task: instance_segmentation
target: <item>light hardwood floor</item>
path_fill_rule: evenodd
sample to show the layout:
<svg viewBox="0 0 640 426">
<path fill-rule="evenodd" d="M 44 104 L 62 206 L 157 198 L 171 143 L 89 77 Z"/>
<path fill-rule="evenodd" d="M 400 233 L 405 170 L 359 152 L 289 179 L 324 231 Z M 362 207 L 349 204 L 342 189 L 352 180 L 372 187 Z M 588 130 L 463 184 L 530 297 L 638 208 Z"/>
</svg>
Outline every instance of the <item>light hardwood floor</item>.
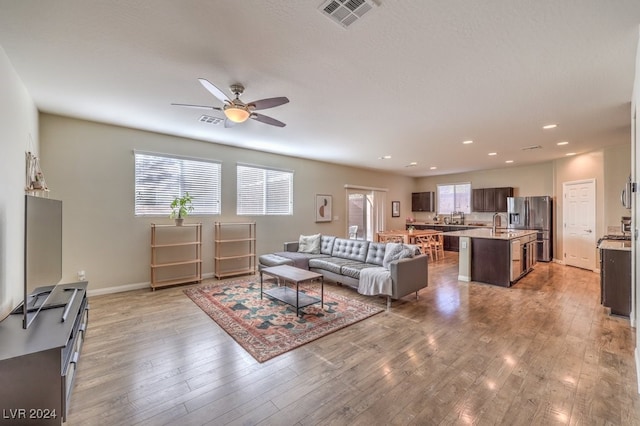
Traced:
<svg viewBox="0 0 640 426">
<path fill-rule="evenodd" d="M 430 264 L 430 286 L 420 291 L 418 301 L 412 295 L 393 303 L 393 308 L 260 365 L 183 293 L 184 287 L 129 292 L 90 298 L 90 320 L 70 407 L 68 425 L 193 425 L 206 424 L 315 425 L 462 424 L 547 425 L 554 424 L 607 425 L 640 425 L 640 406 L 633 355 L 635 340 L 628 320 L 607 315 L 599 303 L 599 276 L 593 272 L 552 264 L 539 263 L 534 271 L 510 289 L 481 284 L 457 282 L 457 254 L 447 253 L 445 259 Z M 329 286 L 329 290 L 341 292 L 384 306 L 384 299 L 359 296 L 353 289 Z"/>
</svg>

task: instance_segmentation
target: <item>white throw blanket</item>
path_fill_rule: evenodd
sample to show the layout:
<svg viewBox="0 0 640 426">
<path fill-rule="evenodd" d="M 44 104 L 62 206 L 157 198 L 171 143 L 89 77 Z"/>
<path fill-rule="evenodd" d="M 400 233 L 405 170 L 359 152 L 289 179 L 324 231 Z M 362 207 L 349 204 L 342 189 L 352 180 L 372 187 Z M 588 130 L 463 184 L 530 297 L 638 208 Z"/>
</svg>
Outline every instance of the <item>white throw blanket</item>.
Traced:
<svg viewBox="0 0 640 426">
<path fill-rule="evenodd" d="M 390 271 L 383 267 L 371 267 L 362 269 L 360 272 L 358 291 L 360 294 L 373 296 L 374 295 L 383 295 L 392 296 L 392 281 Z"/>
</svg>

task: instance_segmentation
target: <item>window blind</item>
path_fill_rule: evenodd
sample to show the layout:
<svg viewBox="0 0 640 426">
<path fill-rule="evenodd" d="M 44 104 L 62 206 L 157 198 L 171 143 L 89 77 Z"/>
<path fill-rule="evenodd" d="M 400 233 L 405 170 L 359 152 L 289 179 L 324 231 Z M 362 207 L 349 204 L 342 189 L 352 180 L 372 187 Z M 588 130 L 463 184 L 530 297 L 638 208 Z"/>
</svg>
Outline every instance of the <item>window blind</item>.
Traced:
<svg viewBox="0 0 640 426">
<path fill-rule="evenodd" d="M 292 215 L 293 209 L 293 172 L 245 165 L 237 165 L 237 215 Z"/>
<path fill-rule="evenodd" d="M 171 211 L 170 205 L 174 198 L 182 196 L 187 192 L 192 196 L 194 209 L 190 214 L 197 215 L 221 214 L 221 163 L 216 161 L 196 159 L 151 153 L 135 152 L 135 216 L 142 216 L 148 215 L 161 216 L 169 215 Z"/>
<path fill-rule="evenodd" d="M 455 211 L 461 211 L 464 213 L 470 213 L 470 206 L 471 190 L 470 183 L 460 183 L 458 184 L 449 184 L 437 185 L 438 209 L 438 214 L 449 214 Z"/>
</svg>

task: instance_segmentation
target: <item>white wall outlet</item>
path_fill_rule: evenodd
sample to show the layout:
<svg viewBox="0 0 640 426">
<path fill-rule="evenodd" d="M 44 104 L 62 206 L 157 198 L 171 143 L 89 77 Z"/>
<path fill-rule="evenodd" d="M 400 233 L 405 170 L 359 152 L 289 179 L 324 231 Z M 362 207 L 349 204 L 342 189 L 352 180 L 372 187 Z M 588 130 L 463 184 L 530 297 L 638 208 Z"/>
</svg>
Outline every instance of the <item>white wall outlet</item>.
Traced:
<svg viewBox="0 0 640 426">
<path fill-rule="evenodd" d="M 84 270 L 81 270 L 77 272 L 77 279 L 80 281 L 85 281 L 86 279 L 86 275 Z"/>
</svg>

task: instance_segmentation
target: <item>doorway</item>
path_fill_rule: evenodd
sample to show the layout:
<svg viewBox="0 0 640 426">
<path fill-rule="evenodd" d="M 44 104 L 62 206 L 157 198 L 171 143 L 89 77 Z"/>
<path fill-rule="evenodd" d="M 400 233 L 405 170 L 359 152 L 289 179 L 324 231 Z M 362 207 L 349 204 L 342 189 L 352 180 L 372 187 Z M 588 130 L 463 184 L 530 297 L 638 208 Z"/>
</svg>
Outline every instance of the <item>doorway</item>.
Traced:
<svg viewBox="0 0 640 426">
<path fill-rule="evenodd" d="M 596 269 L 596 238 L 595 228 L 596 224 L 595 213 L 596 183 L 595 179 L 582 180 L 563 183 L 563 237 L 564 261 L 566 265 L 592 270 Z"/>
<path fill-rule="evenodd" d="M 347 225 L 349 238 L 372 241 L 377 232 L 384 229 L 384 206 L 385 192 L 375 190 L 352 188 L 347 188 Z"/>
</svg>

